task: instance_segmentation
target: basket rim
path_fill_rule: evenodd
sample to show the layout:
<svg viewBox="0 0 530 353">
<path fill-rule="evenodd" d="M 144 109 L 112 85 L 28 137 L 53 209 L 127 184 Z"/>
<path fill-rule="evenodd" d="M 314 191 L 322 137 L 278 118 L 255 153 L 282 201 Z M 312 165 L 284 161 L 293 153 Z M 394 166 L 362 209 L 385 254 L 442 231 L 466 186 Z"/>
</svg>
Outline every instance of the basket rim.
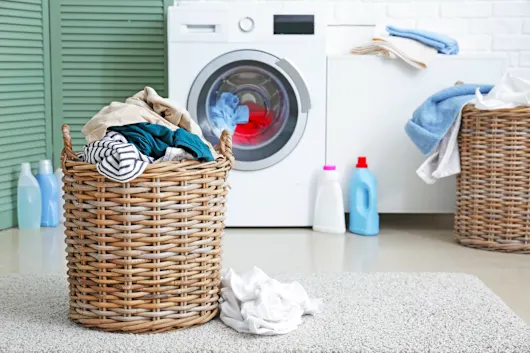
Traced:
<svg viewBox="0 0 530 353">
<path fill-rule="evenodd" d="M 158 169 L 165 167 L 171 167 L 172 169 L 181 167 L 188 170 L 192 166 L 200 166 L 201 168 L 214 167 L 224 168 L 228 163 L 229 169 L 232 169 L 235 163 L 235 158 L 232 149 L 232 136 L 227 130 L 223 130 L 220 137 L 219 144 L 214 148 L 218 152 L 218 156 L 215 161 L 203 162 L 196 160 L 171 161 L 157 162 L 148 164 L 145 170 Z M 88 165 L 97 168 L 95 164 L 88 163 L 80 160 L 76 153 L 73 152 L 69 125 L 63 123 L 62 130 L 64 146 L 61 152 L 61 160 L 64 171 L 67 165 L 70 166 L 85 167 L 89 169 Z"/>
<path fill-rule="evenodd" d="M 523 106 L 512 108 L 495 109 L 489 110 L 485 110 L 476 108 L 475 103 L 468 103 L 464 106 L 463 110 L 467 112 L 488 113 L 497 113 L 501 114 L 506 113 L 530 113 L 530 106 Z"/>
</svg>

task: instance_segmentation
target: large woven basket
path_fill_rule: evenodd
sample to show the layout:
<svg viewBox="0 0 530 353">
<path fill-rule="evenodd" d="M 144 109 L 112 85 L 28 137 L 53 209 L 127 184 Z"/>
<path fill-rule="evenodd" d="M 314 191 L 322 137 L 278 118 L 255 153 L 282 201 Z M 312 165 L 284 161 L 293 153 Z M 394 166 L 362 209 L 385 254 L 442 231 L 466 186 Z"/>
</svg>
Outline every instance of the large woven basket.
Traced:
<svg viewBox="0 0 530 353">
<path fill-rule="evenodd" d="M 530 253 L 530 108 L 526 107 L 521 108 L 487 111 L 475 109 L 474 105 L 468 104 L 463 109 L 461 126 L 458 140 L 461 160 L 461 172 L 457 179 L 457 206 L 454 229 L 455 236 L 462 245 L 478 248 L 508 252 Z"/>
<path fill-rule="evenodd" d="M 228 189 L 227 176 L 233 165 L 231 137 L 226 131 L 222 134 L 218 150 L 222 157 L 213 162 L 203 163 L 192 161 L 155 163 L 148 166 L 142 175 L 129 183 L 118 183 L 99 174 L 94 165 L 81 162 L 73 152 L 68 125 L 63 125 L 64 147 L 61 158 L 64 175 L 66 235 L 70 305 L 69 315 L 72 320 L 87 327 L 116 332 L 139 333 L 159 333 L 206 323 L 217 314 L 220 279 L 220 243 L 224 228 L 225 201 Z"/>
</svg>

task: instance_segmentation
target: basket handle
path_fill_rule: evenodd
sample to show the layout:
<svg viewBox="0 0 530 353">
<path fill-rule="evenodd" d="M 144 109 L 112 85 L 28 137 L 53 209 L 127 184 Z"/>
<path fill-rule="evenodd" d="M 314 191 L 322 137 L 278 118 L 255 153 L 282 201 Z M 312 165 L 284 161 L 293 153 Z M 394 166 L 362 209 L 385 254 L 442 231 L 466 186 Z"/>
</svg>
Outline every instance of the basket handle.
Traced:
<svg viewBox="0 0 530 353">
<path fill-rule="evenodd" d="M 223 130 L 221 134 L 219 145 L 219 148 L 222 155 L 229 160 L 231 167 L 233 167 L 235 160 L 232 150 L 232 137 L 230 133 L 226 130 Z"/>
<path fill-rule="evenodd" d="M 72 147 L 72 143 L 70 133 L 70 129 L 68 125 L 63 123 L 62 128 L 64 147 L 61 154 L 62 159 L 71 159 L 76 160 L 77 158 L 76 154 L 73 152 Z"/>
</svg>

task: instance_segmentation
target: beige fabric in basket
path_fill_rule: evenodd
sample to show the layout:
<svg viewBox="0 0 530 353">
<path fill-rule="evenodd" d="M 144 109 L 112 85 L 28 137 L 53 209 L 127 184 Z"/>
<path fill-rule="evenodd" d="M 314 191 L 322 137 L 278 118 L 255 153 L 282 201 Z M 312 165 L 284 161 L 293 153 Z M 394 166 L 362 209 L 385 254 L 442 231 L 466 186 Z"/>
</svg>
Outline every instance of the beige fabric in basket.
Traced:
<svg viewBox="0 0 530 353">
<path fill-rule="evenodd" d="M 158 95 L 156 91 L 150 87 L 145 87 L 144 89 L 126 100 L 125 103 L 119 102 L 113 102 L 103 108 L 83 127 L 82 132 L 86 137 L 87 143 L 91 143 L 102 139 L 105 135 L 110 127 L 117 126 L 121 126 L 145 122 L 164 126 L 174 131 L 180 127 L 185 129 L 189 132 L 198 135 L 210 149 L 215 159 L 218 155 L 209 142 L 204 139 L 202 132 L 199 126 L 195 123 L 186 109 L 175 105 L 168 100 Z"/>
</svg>

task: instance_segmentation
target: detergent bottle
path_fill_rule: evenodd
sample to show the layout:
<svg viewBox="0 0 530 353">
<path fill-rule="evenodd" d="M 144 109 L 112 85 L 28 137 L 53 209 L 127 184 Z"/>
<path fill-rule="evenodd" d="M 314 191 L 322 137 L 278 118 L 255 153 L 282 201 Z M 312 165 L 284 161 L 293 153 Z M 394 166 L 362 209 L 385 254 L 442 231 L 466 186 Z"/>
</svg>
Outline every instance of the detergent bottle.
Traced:
<svg viewBox="0 0 530 353">
<path fill-rule="evenodd" d="M 377 185 L 375 176 L 370 172 L 366 161 L 366 157 L 359 157 L 356 169 L 350 181 L 349 199 L 350 217 L 349 228 L 350 232 L 361 235 L 377 235 L 379 232 L 379 216 L 377 210 Z"/>
<path fill-rule="evenodd" d="M 345 216 L 342 190 L 339 182 L 340 178 L 335 166 L 331 165 L 325 165 L 318 181 L 318 186 L 314 213 L 313 230 L 320 232 L 344 234 L 346 230 L 345 223 Z"/>
<path fill-rule="evenodd" d="M 41 189 L 42 213 L 41 222 L 41 226 L 46 227 L 55 227 L 59 225 L 58 182 L 53 172 L 52 165 L 50 160 L 41 160 L 39 166 L 39 172 L 36 177 Z"/>
<path fill-rule="evenodd" d="M 17 194 L 17 206 L 18 224 L 20 229 L 36 229 L 40 228 L 41 216 L 41 193 L 39 185 L 32 173 L 30 163 L 22 163 L 20 174 L 18 181 Z"/>
</svg>

